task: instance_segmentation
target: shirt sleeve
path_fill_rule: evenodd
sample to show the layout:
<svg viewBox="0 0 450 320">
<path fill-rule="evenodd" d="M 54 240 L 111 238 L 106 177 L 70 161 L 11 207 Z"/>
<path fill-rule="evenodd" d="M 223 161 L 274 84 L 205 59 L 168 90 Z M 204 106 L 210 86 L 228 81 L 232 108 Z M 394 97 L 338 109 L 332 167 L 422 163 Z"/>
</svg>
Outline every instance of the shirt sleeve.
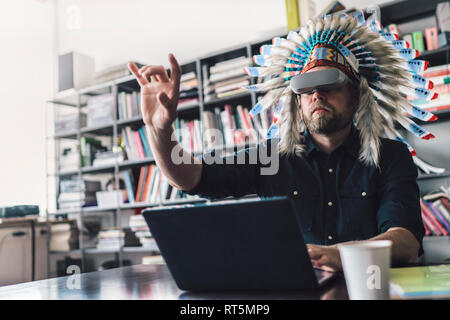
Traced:
<svg viewBox="0 0 450 320">
<path fill-rule="evenodd" d="M 387 150 L 382 150 L 382 154 L 387 157 L 381 161 L 381 169 L 382 173 L 378 189 L 380 200 L 380 205 L 377 214 L 378 228 L 380 233 L 386 232 L 389 228 L 396 227 L 402 227 L 410 231 L 416 238 L 420 244 L 419 255 L 423 254 L 422 241 L 425 233 L 421 216 L 420 197 L 419 188 L 417 182 L 417 170 L 412 159 L 410 152 L 404 144 L 400 142 L 394 144 L 384 145 Z"/>
<path fill-rule="evenodd" d="M 248 194 L 257 194 L 259 180 L 258 178 L 259 174 L 258 153 L 258 147 L 252 147 L 235 152 L 231 155 L 227 156 L 218 156 L 214 150 L 208 153 L 203 154 L 201 159 L 202 163 L 202 168 L 201 177 L 198 184 L 192 189 L 184 192 L 191 195 L 198 195 L 205 198 L 212 199 L 219 199 L 231 196 L 238 198 Z"/>
</svg>

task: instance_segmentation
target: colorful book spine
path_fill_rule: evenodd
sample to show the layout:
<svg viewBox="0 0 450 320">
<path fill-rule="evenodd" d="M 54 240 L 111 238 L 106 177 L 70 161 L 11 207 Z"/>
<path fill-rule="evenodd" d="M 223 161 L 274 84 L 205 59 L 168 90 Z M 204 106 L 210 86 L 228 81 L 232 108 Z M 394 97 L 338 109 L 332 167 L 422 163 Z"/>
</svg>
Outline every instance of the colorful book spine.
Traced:
<svg viewBox="0 0 450 320">
<path fill-rule="evenodd" d="M 421 31 L 417 31 L 412 33 L 413 48 L 419 51 L 420 54 L 425 51 L 425 47 L 424 42 L 423 35 Z"/>
<path fill-rule="evenodd" d="M 425 227 L 426 225 L 430 231 L 435 235 L 437 236 L 441 236 L 442 234 L 442 233 L 431 221 L 427 214 L 426 215 L 422 207 L 421 211 L 422 219 Z"/>
<path fill-rule="evenodd" d="M 448 235 L 448 231 L 444 228 L 427 206 L 421 198 L 420 201 L 420 202 L 422 209 L 434 226 L 439 230 L 442 235 Z"/>
<path fill-rule="evenodd" d="M 129 171 L 127 170 L 128 171 L 124 171 L 124 179 L 127 192 L 128 196 L 128 199 L 129 203 L 134 203 L 135 201 L 133 190 L 133 186 L 131 176 Z"/>
<path fill-rule="evenodd" d="M 427 48 L 427 50 L 433 50 L 439 48 L 438 37 L 438 32 L 436 27 L 432 27 L 434 28 L 429 28 L 425 29 L 425 36 Z"/>
<path fill-rule="evenodd" d="M 137 188 L 135 202 L 140 202 L 140 199 L 144 182 L 144 176 L 146 167 L 144 166 L 142 167 L 141 168 L 138 183 Z"/>
<path fill-rule="evenodd" d="M 143 146 L 141 140 L 139 131 L 137 130 L 138 131 L 133 131 L 133 133 L 135 141 L 136 147 L 137 147 L 138 155 L 140 159 L 144 159 L 145 158 L 145 154 Z"/>
<path fill-rule="evenodd" d="M 447 231 L 448 232 L 450 232 L 450 227 L 449 223 L 434 206 L 431 202 L 428 202 L 424 200 L 424 202 L 440 223 Z"/>
<path fill-rule="evenodd" d="M 144 127 L 140 127 L 138 131 L 139 131 L 140 137 L 143 145 L 145 156 L 145 157 L 149 157 L 151 156 L 150 147 L 149 147 L 146 135 L 144 131 Z"/>
<path fill-rule="evenodd" d="M 141 197 L 141 201 L 144 202 L 147 200 L 147 194 L 149 190 L 148 191 L 150 184 L 150 179 L 152 175 L 153 165 L 149 165 L 151 166 L 148 166 L 148 170 L 147 175 L 145 181 L 143 193 L 143 196 Z"/>
</svg>

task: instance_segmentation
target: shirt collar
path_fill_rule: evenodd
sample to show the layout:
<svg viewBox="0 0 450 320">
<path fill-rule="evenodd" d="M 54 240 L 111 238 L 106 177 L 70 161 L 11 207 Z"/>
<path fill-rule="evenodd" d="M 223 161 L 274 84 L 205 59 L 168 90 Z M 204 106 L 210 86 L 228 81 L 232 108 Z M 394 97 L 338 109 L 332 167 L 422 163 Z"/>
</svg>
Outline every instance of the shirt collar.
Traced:
<svg viewBox="0 0 450 320">
<path fill-rule="evenodd" d="M 346 139 L 335 151 L 342 148 L 351 155 L 355 157 L 359 156 L 360 143 L 359 138 L 359 131 L 352 122 L 350 131 L 348 136 Z M 306 154 L 309 155 L 313 150 L 322 151 L 315 143 L 310 134 L 307 127 L 303 133 L 306 139 Z"/>
</svg>

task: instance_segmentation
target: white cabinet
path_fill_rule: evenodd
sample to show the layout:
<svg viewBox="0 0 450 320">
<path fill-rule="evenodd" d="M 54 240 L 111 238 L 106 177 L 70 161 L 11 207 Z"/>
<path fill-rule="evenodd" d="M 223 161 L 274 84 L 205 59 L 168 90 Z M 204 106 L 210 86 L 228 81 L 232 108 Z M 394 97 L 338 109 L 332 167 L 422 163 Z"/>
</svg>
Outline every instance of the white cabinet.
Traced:
<svg viewBox="0 0 450 320">
<path fill-rule="evenodd" d="M 5 218 L 0 225 L 0 286 L 32 281 L 34 272 L 34 280 L 47 279 L 47 247 L 48 229 L 46 224 L 42 223 L 34 223 L 34 254 L 33 251 L 33 229 L 30 221 L 18 222 L 5 222 Z M 32 262 L 34 258 L 34 270 L 32 267 Z"/>
</svg>

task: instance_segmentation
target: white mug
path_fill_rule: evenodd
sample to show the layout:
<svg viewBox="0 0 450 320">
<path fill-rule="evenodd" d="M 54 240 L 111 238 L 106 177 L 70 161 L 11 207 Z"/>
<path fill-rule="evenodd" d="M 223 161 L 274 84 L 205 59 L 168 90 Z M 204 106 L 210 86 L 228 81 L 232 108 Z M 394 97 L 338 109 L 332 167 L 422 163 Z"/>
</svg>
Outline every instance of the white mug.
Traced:
<svg viewBox="0 0 450 320">
<path fill-rule="evenodd" d="M 360 242 L 345 244 L 338 244 L 343 269 L 350 300 L 386 300 L 390 298 L 389 291 L 389 272 L 391 261 L 391 251 L 392 241 L 388 240 L 369 240 Z"/>
</svg>

